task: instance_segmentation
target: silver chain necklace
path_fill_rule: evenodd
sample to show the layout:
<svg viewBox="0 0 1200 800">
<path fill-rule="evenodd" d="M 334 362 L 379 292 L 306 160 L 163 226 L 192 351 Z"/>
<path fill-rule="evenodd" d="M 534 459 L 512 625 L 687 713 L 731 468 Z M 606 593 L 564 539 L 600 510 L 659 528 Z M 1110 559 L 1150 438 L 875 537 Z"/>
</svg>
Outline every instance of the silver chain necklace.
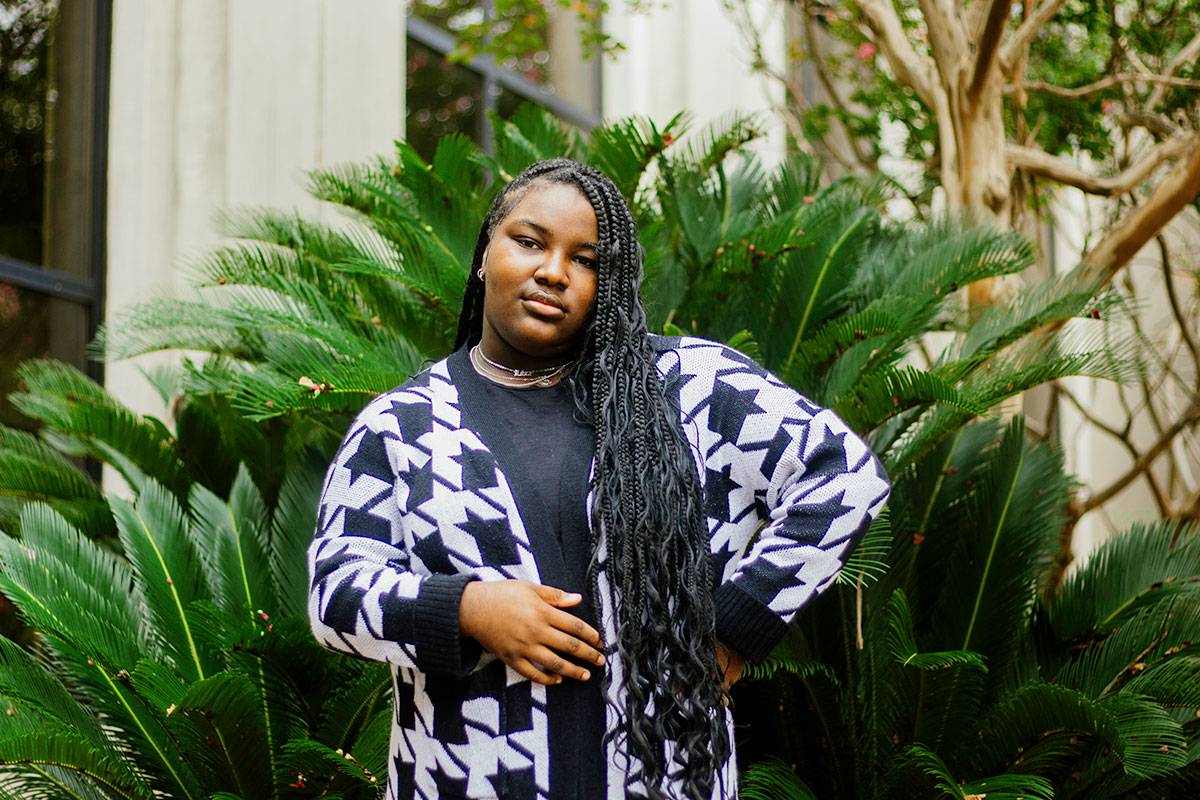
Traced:
<svg viewBox="0 0 1200 800">
<path fill-rule="evenodd" d="M 489 359 L 482 351 L 480 345 L 476 344 L 469 352 L 470 359 L 473 366 L 484 377 L 511 388 L 539 388 L 551 386 L 569 370 L 574 362 L 567 362 L 559 366 L 534 370 L 511 368 Z"/>
</svg>

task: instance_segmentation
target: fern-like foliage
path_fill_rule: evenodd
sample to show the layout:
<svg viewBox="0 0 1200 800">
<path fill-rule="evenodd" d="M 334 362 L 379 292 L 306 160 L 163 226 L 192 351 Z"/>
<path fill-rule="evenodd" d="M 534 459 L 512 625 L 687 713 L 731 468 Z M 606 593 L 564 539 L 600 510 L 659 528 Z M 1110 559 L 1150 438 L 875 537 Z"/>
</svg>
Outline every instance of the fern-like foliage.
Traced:
<svg viewBox="0 0 1200 800">
<path fill-rule="evenodd" d="M 335 225 L 272 209 L 234 209 L 222 221 L 228 241 L 191 264 L 193 295 L 143 304 L 118 315 L 95 344 L 95 353 L 116 359 L 164 349 L 188 352 L 179 368 L 153 376 L 174 407 L 170 424 L 137 416 L 71 369 L 44 361 L 26 365 L 16 406 L 42 426 L 38 436 L 0 431 L 0 588 L 38 632 L 35 653 L 0 642 L 0 696 L 14 711 L 0 720 L 0 797 L 376 797 L 387 770 L 387 670 L 315 650 L 304 623 L 306 576 L 297 568 L 311 532 L 321 470 L 355 411 L 448 351 L 480 221 L 496 188 L 536 159 L 568 154 L 612 175 L 635 213 L 646 255 L 643 297 L 653 331 L 718 339 L 754 358 L 812 400 L 834 409 L 870 441 L 894 481 L 890 511 L 869 530 L 840 579 L 801 614 L 776 652 L 733 691 L 740 721 L 752 725 L 739 747 L 747 798 L 1180 797 L 1200 776 L 1200 593 L 1200 533 L 1164 525 L 1141 526 L 1115 538 L 1056 590 L 1046 579 L 1072 484 L 1054 447 L 1030 440 L 1019 420 L 1002 425 L 990 410 L 1036 385 L 1074 374 L 1125 380 L 1141 369 L 1135 352 L 1104 334 L 1120 303 L 1073 274 L 1033 279 L 1030 243 L 965 218 L 899 224 L 883 216 L 888 187 L 847 179 L 824 183 L 819 165 L 796 153 L 768 166 L 745 148 L 760 132 L 760 120 L 733 115 L 695 132 L 688 117 L 619 119 L 586 134 L 568 129 L 543 110 L 527 107 L 494 122 L 495 141 L 487 153 L 463 137 L 445 137 L 428 164 L 404 141 L 375 161 L 313 172 L 309 191 L 343 218 Z M 1026 284 L 1006 302 L 981 314 L 965 310 L 962 289 L 977 281 L 1021 273 Z M 112 467 L 132 489 L 133 498 L 108 500 L 71 457 L 88 457 Z"/>
</svg>

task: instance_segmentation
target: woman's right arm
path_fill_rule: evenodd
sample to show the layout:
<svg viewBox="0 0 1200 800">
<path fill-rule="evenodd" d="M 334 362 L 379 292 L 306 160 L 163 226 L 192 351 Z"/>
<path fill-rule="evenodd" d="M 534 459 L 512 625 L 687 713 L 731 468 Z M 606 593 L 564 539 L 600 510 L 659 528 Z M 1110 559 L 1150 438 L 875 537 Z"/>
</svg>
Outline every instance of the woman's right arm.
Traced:
<svg viewBox="0 0 1200 800">
<path fill-rule="evenodd" d="M 307 552 L 310 583 L 308 610 L 310 625 L 318 642 L 331 649 L 363 658 L 431 672 L 466 675 L 478 660 L 479 647 L 461 637 L 459 626 L 459 607 L 464 587 L 475 578 L 470 575 L 430 575 L 413 572 L 404 543 L 401 505 L 408 489 L 398 470 L 403 446 L 397 418 L 387 411 L 391 402 L 373 402 L 356 418 L 328 470 L 319 507 L 316 535 Z"/>
<path fill-rule="evenodd" d="M 375 401 L 354 421 L 327 473 L 318 511 L 318 531 L 308 550 L 310 584 L 308 612 L 313 635 L 323 646 L 359 657 L 429 672 L 463 676 L 478 665 L 482 647 L 525 676 L 540 683 L 558 683 L 563 676 L 587 680 L 587 671 L 563 655 L 598 665 L 603 664 L 598 631 L 562 609 L 577 605 L 582 598 L 552 587 L 516 580 L 479 582 L 472 574 L 424 574 L 413 571 L 403 537 L 403 504 L 409 495 L 408 462 L 397 417 L 390 413 L 391 400 Z"/>
</svg>

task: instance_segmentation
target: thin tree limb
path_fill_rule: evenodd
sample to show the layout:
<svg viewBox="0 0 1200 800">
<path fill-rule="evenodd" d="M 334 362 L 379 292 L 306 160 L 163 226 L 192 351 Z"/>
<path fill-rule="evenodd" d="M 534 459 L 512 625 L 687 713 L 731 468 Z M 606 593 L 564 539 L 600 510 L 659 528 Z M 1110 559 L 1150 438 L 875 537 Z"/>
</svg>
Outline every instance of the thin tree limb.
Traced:
<svg viewBox="0 0 1200 800">
<path fill-rule="evenodd" d="M 1200 133 L 1183 139 L 1182 151 L 1185 155 L 1142 203 L 1122 218 L 1083 258 L 1081 268 L 1093 273 L 1107 282 L 1120 269 L 1171 219 L 1200 194 Z"/>
<path fill-rule="evenodd" d="M 1186 428 L 1200 421 L 1200 403 L 1193 402 L 1189 408 L 1170 426 L 1164 430 L 1156 442 L 1138 458 L 1128 470 L 1104 489 L 1093 493 L 1085 500 L 1072 508 L 1072 516 L 1077 519 L 1092 510 L 1102 505 L 1125 488 L 1151 466 L 1161 453 L 1170 446 L 1175 437 Z"/>
<path fill-rule="evenodd" d="M 1011 165 L 1028 173 L 1048 178 L 1077 188 L 1090 194 L 1109 196 L 1124 194 L 1144 180 L 1165 161 L 1177 158 L 1187 152 L 1189 147 L 1197 148 L 1197 136 L 1177 136 L 1157 145 L 1137 163 L 1131 165 L 1116 176 L 1098 176 L 1084 171 L 1064 159 L 1049 154 L 1042 150 L 1013 144 L 1008 145 L 1006 152 Z"/>
<path fill-rule="evenodd" d="M 860 0 L 859 5 L 880 50 L 893 70 L 897 79 L 900 83 L 913 89 L 930 108 L 934 108 L 934 78 L 937 68 L 930 59 L 915 50 L 907 38 L 891 0 Z"/>
<path fill-rule="evenodd" d="M 1197 33 L 1168 64 L 1165 76 L 1173 76 L 1181 67 L 1194 61 L 1200 56 L 1200 33 Z M 1169 84 L 1159 84 L 1151 94 L 1146 103 L 1147 109 L 1152 110 L 1162 101 L 1168 89 Z"/>
<path fill-rule="evenodd" d="M 992 0 L 988 8 L 987 15 L 977 45 L 977 49 L 973 72 L 969 89 L 969 98 L 976 103 L 990 73 L 995 67 L 1000 49 L 1000 43 L 1009 15 L 1013 0 Z"/>
<path fill-rule="evenodd" d="M 1075 99 L 1099 92 L 1120 84 L 1141 82 L 1189 88 L 1200 88 L 1200 80 L 1185 79 L 1167 75 L 1145 75 L 1129 73 L 1122 73 L 1115 75 L 1111 75 L 1080 87 L 1063 87 L 1043 81 L 1026 81 L 1020 84 L 1019 90 L 1048 94 L 1059 97 Z M 1005 94 L 1015 94 L 1019 88 L 1011 84 L 1005 87 Z"/>
<path fill-rule="evenodd" d="M 1054 16 L 1066 0 L 1045 0 L 1031 16 L 1025 20 L 1001 51 L 1000 58 L 1001 65 L 1005 72 L 1010 72 L 1012 66 L 1033 40 L 1036 35 Z"/>
<path fill-rule="evenodd" d="M 842 98 L 826 69 L 826 61 L 820 50 L 820 44 L 812 21 L 811 4 L 808 0 L 804 0 L 801 10 L 802 25 L 814 70 L 829 100 L 838 110 L 847 115 L 851 113 L 846 102 Z M 850 131 L 839 117 L 837 121 L 844 132 L 850 149 L 861 168 L 874 167 L 874 162 L 864 150 L 859 138 Z"/>
<path fill-rule="evenodd" d="M 1172 263 L 1169 250 L 1164 236 L 1161 233 L 1155 237 L 1159 248 L 1164 285 L 1170 307 L 1182 339 L 1190 354 L 1194 365 L 1200 369 L 1200 350 L 1189 329 L 1189 321 L 1183 312 L 1179 302 L 1174 283 Z"/>
</svg>

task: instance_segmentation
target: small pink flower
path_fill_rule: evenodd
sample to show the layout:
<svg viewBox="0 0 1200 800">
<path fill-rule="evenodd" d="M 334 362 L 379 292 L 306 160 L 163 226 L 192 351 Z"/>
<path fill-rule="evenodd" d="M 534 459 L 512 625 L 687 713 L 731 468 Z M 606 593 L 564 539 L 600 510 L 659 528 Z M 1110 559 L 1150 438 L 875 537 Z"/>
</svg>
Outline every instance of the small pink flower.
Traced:
<svg viewBox="0 0 1200 800">
<path fill-rule="evenodd" d="M 1110 99 L 1103 100 L 1101 105 L 1103 114 L 1110 115 L 1114 112 L 1116 105 L 1115 101 Z"/>
<path fill-rule="evenodd" d="M 856 56 L 860 61 L 865 62 L 872 60 L 877 51 L 876 47 L 871 41 L 865 41 L 859 45 L 856 51 Z"/>
</svg>

